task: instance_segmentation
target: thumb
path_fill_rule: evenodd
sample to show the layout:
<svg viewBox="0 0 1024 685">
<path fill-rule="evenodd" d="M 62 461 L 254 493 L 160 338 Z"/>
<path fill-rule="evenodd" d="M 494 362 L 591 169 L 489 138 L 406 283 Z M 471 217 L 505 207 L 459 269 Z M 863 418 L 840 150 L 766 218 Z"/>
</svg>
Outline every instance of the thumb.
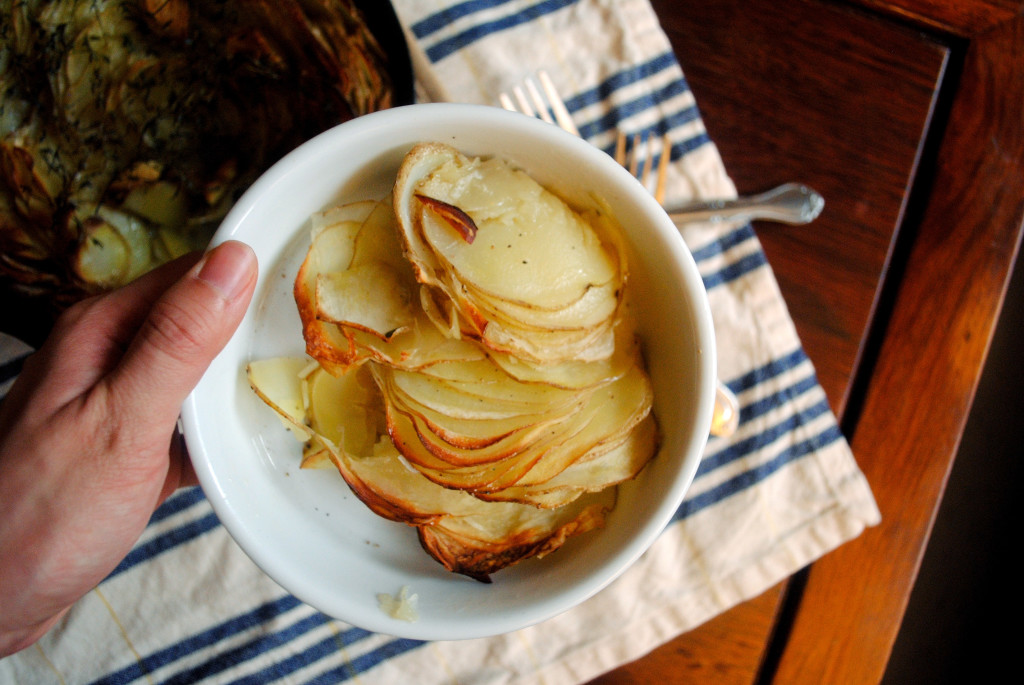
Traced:
<svg viewBox="0 0 1024 685">
<path fill-rule="evenodd" d="M 255 254 L 246 244 L 230 240 L 212 249 L 191 269 L 156 300 L 118 365 L 104 381 L 119 409 L 150 426 L 161 426 L 176 416 L 183 401 L 199 381 L 209 364 L 229 340 L 244 315 L 255 288 L 257 269 Z"/>
</svg>

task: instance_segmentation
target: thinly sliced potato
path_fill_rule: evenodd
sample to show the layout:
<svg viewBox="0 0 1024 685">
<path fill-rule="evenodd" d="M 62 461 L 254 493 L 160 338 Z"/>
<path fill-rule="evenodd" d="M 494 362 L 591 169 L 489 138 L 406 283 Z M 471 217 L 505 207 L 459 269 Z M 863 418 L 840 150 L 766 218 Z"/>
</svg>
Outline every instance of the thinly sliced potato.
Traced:
<svg viewBox="0 0 1024 685">
<path fill-rule="evenodd" d="M 486 354 L 479 346 L 465 340 L 448 338 L 441 334 L 421 310 L 414 311 L 414 322 L 408 328 L 385 340 L 364 331 L 349 329 L 345 331 L 347 338 L 357 349 L 359 358 L 363 360 L 370 359 L 396 368 L 408 370 L 419 370 L 434 364 L 455 360 L 470 361 L 483 358 Z"/>
<path fill-rule="evenodd" d="M 446 415 L 399 392 L 392 385 L 382 388 L 388 405 L 412 418 L 418 432 L 429 432 L 437 439 L 452 446 L 470 449 L 484 447 L 516 431 L 561 422 L 572 413 L 579 410 L 583 403 L 583 396 L 577 402 L 564 406 L 557 411 L 549 411 L 541 413 L 523 413 L 505 417 L 489 418 L 465 418 Z"/>
<path fill-rule="evenodd" d="M 554 411 L 565 404 L 573 402 L 579 395 L 578 391 L 564 389 L 550 384 L 522 382 L 506 374 L 487 358 L 476 362 L 464 362 L 455 366 L 466 368 L 466 373 L 460 376 L 450 373 L 446 377 L 437 375 L 452 370 L 452 364 L 436 364 L 417 373 L 397 370 L 393 372 L 396 384 L 406 393 L 432 406 L 441 405 L 454 394 L 467 397 L 478 405 L 485 402 L 488 406 L 529 411 L 543 410 L 546 406 Z"/>
<path fill-rule="evenodd" d="M 310 220 L 311 226 L 311 239 L 314 243 L 321 233 L 326 229 L 342 223 L 354 223 L 361 226 L 366 220 L 379 203 L 373 200 L 363 200 L 334 206 L 313 214 Z M 343 245 L 337 257 L 344 260 L 348 254 L 347 259 L 351 259 L 355 236 L 353 232 L 352 241 L 346 249 Z M 328 250 L 323 253 L 327 258 L 333 258 L 332 251 Z M 337 270 L 337 266 L 328 270 Z"/>
<path fill-rule="evenodd" d="M 653 392 L 649 379 L 641 370 L 634 369 L 613 383 L 598 389 L 589 403 L 594 408 L 589 425 L 577 434 L 570 442 L 551 452 L 518 481 L 515 485 L 533 485 L 545 483 L 595 450 L 599 452 L 624 440 L 632 429 L 649 414 L 653 405 Z"/>
<path fill-rule="evenodd" d="M 317 284 L 325 285 L 321 275 L 346 271 L 355 262 L 357 266 L 369 260 L 374 242 L 364 230 L 373 225 L 373 232 L 381 231 L 392 215 L 388 203 L 366 201 L 343 206 L 335 211 L 328 210 L 314 217 L 313 241 L 295 280 L 294 295 L 302 323 L 307 353 L 332 373 L 342 375 L 351 367 L 370 359 L 407 368 L 417 368 L 444 359 L 481 358 L 484 352 L 464 341 L 444 338 L 422 311 L 413 311 L 410 318 L 403 315 L 401 304 L 405 297 L 400 284 L 407 282 L 407 274 L 383 276 L 387 269 L 363 265 L 362 275 L 369 275 L 372 283 L 375 274 L 385 280 L 390 306 L 388 316 L 370 315 L 367 305 L 374 299 L 364 295 L 348 299 L 367 284 L 357 279 L 349 280 L 341 291 L 328 287 L 321 288 L 327 300 L 321 308 L 317 295 Z M 362 232 L 364 240 L 357 240 Z"/>
<path fill-rule="evenodd" d="M 321 226 L 315 236 L 295 279 L 293 293 L 302 325 L 307 354 L 333 373 L 342 374 L 355 362 L 355 346 L 335 324 L 321 320 L 317 317 L 316 286 L 318 274 L 343 270 L 350 264 L 356 235 L 362 224 L 346 220 Z"/>
<path fill-rule="evenodd" d="M 577 462 L 586 460 L 617 445 L 627 438 L 630 430 L 650 412 L 650 387 L 643 374 L 631 374 L 594 393 L 583 407 L 558 426 L 559 432 L 544 443 L 505 460 L 500 467 L 481 471 L 470 468 L 458 468 L 445 470 L 421 469 L 428 478 L 446 486 L 471 490 L 475 494 L 496 493 L 510 487 L 543 484 Z"/>
<path fill-rule="evenodd" d="M 425 549 L 448 569 L 483 580 L 494 571 L 527 558 L 555 550 L 569 537 L 603 525 L 604 513 L 612 508 L 614 494 L 609 490 L 591 499 L 552 511 L 514 502 L 485 502 L 468 494 L 432 483 L 406 466 L 392 443 L 375 439 L 376 431 L 366 417 L 380 411 L 380 401 L 366 371 L 361 366 L 339 378 L 318 369 L 308 376 L 312 413 L 310 422 L 314 437 L 303 461 L 303 467 L 320 467 L 326 458 L 332 461 L 355 494 L 375 512 L 385 518 L 418 526 Z M 308 360 L 273 359 L 257 363 L 254 374 L 260 394 L 275 406 L 286 405 L 295 419 L 301 410 L 302 369 Z"/>
<path fill-rule="evenodd" d="M 540 333 L 536 332 L 523 333 L 514 329 L 508 329 L 492 321 L 485 329 L 481 341 L 490 350 L 512 355 L 538 365 L 553 365 L 573 361 L 591 362 L 604 360 L 614 352 L 614 326 L 610 321 L 608 326 L 588 332 L 585 336 L 555 332 Z"/>
<path fill-rule="evenodd" d="M 407 278 L 410 284 L 415 282 L 415 277 L 408 262 L 404 257 L 396 225 L 396 220 L 391 199 L 387 198 L 376 203 L 363 222 L 355 239 L 352 262 L 353 267 L 361 264 L 378 262 L 387 264 Z"/>
<path fill-rule="evenodd" d="M 256 360 L 249 363 L 246 370 L 249 384 L 256 394 L 277 413 L 287 428 L 293 431 L 300 440 L 309 440 L 312 435 L 311 429 L 306 425 L 306 411 L 309 404 L 303 395 L 300 375 L 309 364 L 309 359 L 281 357 L 263 360 Z"/>
<path fill-rule="evenodd" d="M 388 434 L 401 453 L 429 479 L 446 487 L 467 490 L 474 493 L 494 493 L 516 485 L 532 485 L 545 482 L 595 450 L 603 451 L 625 439 L 629 431 L 649 413 L 651 405 L 650 385 L 643 373 L 634 372 L 592 393 L 579 410 L 572 413 L 564 420 L 542 432 L 536 440 L 526 448 L 498 461 L 486 461 L 479 464 L 450 464 L 450 454 L 439 455 L 431 451 L 416 432 L 414 423 L 401 413 L 388 411 Z M 460 458 L 465 458 L 466 451 L 455 453 Z M 438 459 L 450 465 L 438 465 Z"/>
<path fill-rule="evenodd" d="M 527 448 L 508 458 L 461 465 L 452 464 L 433 454 L 421 441 L 411 420 L 405 415 L 389 408 L 387 415 L 388 434 L 392 442 L 406 460 L 429 480 L 445 487 L 470 492 L 497 490 L 515 483 L 543 456 L 548 444 L 564 438 L 558 430 L 550 429 L 543 434 L 543 441 L 533 443 Z"/>
<path fill-rule="evenodd" d="M 619 304 L 620 283 L 609 283 L 589 288 L 581 298 L 569 305 L 554 310 L 526 307 L 512 302 L 500 300 L 481 293 L 473 300 L 481 312 L 490 319 L 496 320 L 528 330 L 537 331 L 571 331 L 586 330 L 606 324 L 615 314 Z"/>
<path fill-rule="evenodd" d="M 301 466 L 316 469 L 332 463 L 359 498 L 380 516 L 416 526 L 424 549 L 448 569 L 481 579 L 508 565 L 555 550 L 570 536 L 601 526 L 614 501 L 616 484 L 635 477 L 657 450 L 660 435 L 652 411 L 652 392 L 625 294 L 626 250 L 610 217 L 598 210 L 578 213 L 516 169 L 498 161 L 470 159 L 441 144 L 415 147 L 399 172 L 394 197 L 327 210 L 314 217 L 311 246 L 297 276 L 294 289 L 308 352 L 320 365 L 314 370 L 279 367 L 262 396 L 305 441 Z"/>
<path fill-rule="evenodd" d="M 427 144 L 410 151 L 406 162 L 417 166 L 417 155 L 435 159 L 437 163 L 426 173 L 413 174 L 409 180 L 415 184 L 410 201 L 420 206 L 420 232 L 431 251 L 446 263 L 459 278 L 501 299 L 538 307 L 561 308 L 577 300 L 590 288 L 618 279 L 617 261 L 590 226 L 559 198 L 542 187 L 526 174 L 498 158 L 484 160 L 467 158 L 452 147 Z M 428 206 L 416 199 L 416 195 L 423 195 L 456 206 L 471 217 L 478 227 L 475 240 L 469 242 Z"/>
<path fill-rule="evenodd" d="M 390 265 L 380 262 L 365 262 L 341 272 L 320 273 L 317 277 L 316 289 L 317 319 L 335 324 L 351 326 L 373 334 L 385 340 L 412 325 L 415 317 L 410 309 L 411 294 L 402 278 Z"/>
<path fill-rule="evenodd" d="M 624 247 L 605 238 L 565 203 L 521 172 L 500 160 L 474 160 L 443 144 L 422 144 L 411 151 L 400 169 L 393 201 L 404 246 L 420 281 L 432 288 L 433 303 L 425 307 L 439 328 L 475 337 L 492 349 L 526 358 L 537 363 L 555 363 L 572 359 L 590 361 L 603 358 L 612 352 L 610 336 L 626 276 Z M 437 212 L 436 204 L 458 209 L 474 223 L 473 239 L 452 223 L 449 213 Z M 436 301 L 439 293 L 454 304 L 458 318 Z"/>
<path fill-rule="evenodd" d="M 621 443 L 598 456 L 581 459 L 544 483 L 526 486 L 515 486 L 493 493 L 475 493 L 478 498 L 490 501 L 512 501 L 547 508 L 564 506 L 586 492 L 596 492 L 632 479 L 641 471 L 657 448 L 658 430 L 656 422 L 652 415 L 647 415 Z"/>
<path fill-rule="evenodd" d="M 570 506 L 553 511 L 516 503 L 485 502 L 462 492 L 447 489 L 429 482 L 405 467 L 391 446 L 381 442 L 378 454 L 372 458 L 356 459 L 342 452 L 335 458 L 339 470 L 354 492 L 376 513 L 389 519 L 417 525 L 424 549 L 451 571 L 486 580 L 489 574 L 529 557 L 546 554 L 558 548 L 569 537 L 603 526 L 604 516 L 614 505 L 614 491 L 607 491 L 579 500 Z"/>
<path fill-rule="evenodd" d="M 389 256 L 385 262 L 374 259 L 377 255 L 375 244 L 389 232 L 379 226 L 391 223 L 390 203 L 362 201 L 322 211 L 311 219 L 311 245 L 296 280 L 295 296 L 304 327 L 308 354 L 325 360 L 339 372 L 356 362 L 352 343 L 344 333 L 329 326 L 346 323 L 385 338 L 411 323 L 413 317 L 409 311 L 411 273 L 407 279 L 399 270 L 407 268 L 398 257 Z"/>
<path fill-rule="evenodd" d="M 568 538 L 603 527 L 607 513 L 614 508 L 616 493 L 612 488 L 604 491 L 584 496 L 565 506 L 553 509 L 542 509 L 525 505 L 530 517 L 513 521 L 515 525 L 508 524 L 509 519 L 496 516 L 483 517 L 473 516 L 446 517 L 434 525 L 422 526 L 418 529 L 421 543 L 425 550 L 450 570 L 487 582 L 490 574 L 529 558 L 540 559 L 563 546 Z"/>
<path fill-rule="evenodd" d="M 612 381 L 621 376 L 631 367 L 642 363 L 639 346 L 630 327 L 620 325 L 615 328 L 615 350 L 611 356 L 589 362 L 576 360 L 554 364 L 536 364 L 507 353 L 489 352 L 490 359 L 507 373 L 520 381 L 528 383 L 543 383 L 570 390 L 583 390 Z"/>
<path fill-rule="evenodd" d="M 461 339 L 464 323 L 455 305 L 449 298 L 439 295 L 437 289 L 422 284 L 419 291 L 420 306 L 424 313 L 442 335 L 452 339 Z M 480 331 L 475 329 L 474 334 L 478 337 Z"/>
<path fill-rule="evenodd" d="M 327 439 L 326 445 L 334 446 L 354 455 L 363 456 L 372 454 L 374 446 L 384 429 L 384 413 L 379 393 L 366 366 L 358 366 L 340 377 L 320 369 L 310 375 L 308 380 L 309 394 L 308 423 L 315 435 Z"/>
<path fill-rule="evenodd" d="M 331 451 L 319 440 L 311 441 L 304 444 L 302 460 L 300 463 L 300 468 L 305 469 L 332 469 L 336 468 L 331 457 Z"/>
<path fill-rule="evenodd" d="M 470 438 L 464 434 L 455 434 L 451 429 L 452 421 L 443 418 L 441 425 L 430 421 L 421 409 L 414 409 L 401 405 L 395 405 L 394 409 L 402 413 L 410 419 L 417 434 L 424 446 L 436 455 L 460 454 L 457 450 L 474 455 L 484 454 L 483 450 L 496 449 L 508 454 L 514 453 L 519 446 L 538 439 L 542 431 L 564 419 L 560 414 L 553 418 L 534 414 L 521 415 L 507 420 L 490 420 L 463 422 L 460 426 L 471 424 L 469 428 L 477 433 Z M 486 433 L 488 429 L 492 431 L 498 429 L 497 433 Z M 575 409 L 566 410 L 566 415 Z M 458 465 L 458 460 L 451 463 Z"/>
<path fill-rule="evenodd" d="M 394 410 L 400 412 L 411 421 L 413 429 L 421 444 L 433 455 L 454 467 L 469 466 L 507 460 L 539 446 L 543 445 L 548 435 L 553 441 L 562 433 L 554 422 L 535 423 L 506 434 L 484 445 L 476 446 L 466 446 L 454 445 L 442 439 L 427 426 L 418 416 L 395 406 Z"/>
<path fill-rule="evenodd" d="M 541 402 L 487 400 L 483 397 L 455 387 L 443 381 L 418 373 L 389 368 L 385 369 L 377 367 L 375 373 L 380 381 L 383 377 L 388 385 L 388 392 L 415 403 L 425 405 L 444 415 L 464 419 L 498 419 L 514 417 L 526 413 L 535 413 L 545 407 Z M 577 398 L 570 396 L 561 399 L 564 404 L 572 403 Z"/>
</svg>

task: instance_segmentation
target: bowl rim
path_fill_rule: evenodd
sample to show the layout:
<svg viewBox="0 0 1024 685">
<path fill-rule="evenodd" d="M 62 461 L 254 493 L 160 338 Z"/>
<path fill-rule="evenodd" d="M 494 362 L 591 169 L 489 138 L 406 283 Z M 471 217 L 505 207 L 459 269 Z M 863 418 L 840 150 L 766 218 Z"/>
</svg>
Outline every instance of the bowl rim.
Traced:
<svg viewBox="0 0 1024 685">
<path fill-rule="evenodd" d="M 228 213 L 210 246 L 238 237 L 253 216 L 290 177 L 356 138 L 385 135 L 395 127 L 430 123 L 439 127 L 467 122 L 504 127 L 568 151 L 582 163 L 595 165 L 624 185 L 634 184 L 629 198 L 673 252 L 671 259 L 689 299 L 698 351 L 695 382 L 703 399 L 694 414 L 694 437 L 687 441 L 672 483 L 665 486 L 672 495 L 657 503 L 631 542 L 617 552 L 598 576 L 566 588 L 552 600 L 539 601 L 527 610 L 509 612 L 486 621 L 453 622 L 444 626 L 431 625 L 429 630 L 416 623 L 400 624 L 383 615 L 355 617 L 323 606 L 323 596 L 295 581 L 245 521 L 239 519 L 221 484 L 216 462 L 203 440 L 202 380 L 181 408 L 185 436 L 199 481 L 218 518 L 245 553 L 269 576 L 301 600 L 347 622 L 377 632 L 415 639 L 468 639 L 503 634 L 554 617 L 590 598 L 626 571 L 655 541 L 680 505 L 693 480 L 706 442 L 711 419 L 716 369 L 714 330 L 706 291 L 690 251 L 664 211 L 648 192 L 636 193 L 640 183 L 602 151 L 583 140 L 539 120 L 485 105 L 426 103 L 397 107 L 350 120 L 322 133 L 283 157 L 251 185 Z M 272 274 L 261 269 L 256 293 Z M 232 340 L 249 329 L 244 321 Z M 254 315 L 252 304 L 246 318 Z"/>
</svg>

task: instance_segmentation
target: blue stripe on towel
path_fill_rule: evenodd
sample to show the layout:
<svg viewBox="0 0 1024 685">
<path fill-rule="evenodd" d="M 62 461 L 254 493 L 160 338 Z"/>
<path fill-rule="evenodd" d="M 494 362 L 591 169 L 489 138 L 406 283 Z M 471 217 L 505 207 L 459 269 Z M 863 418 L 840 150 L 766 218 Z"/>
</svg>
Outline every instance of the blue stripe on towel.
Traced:
<svg viewBox="0 0 1024 685">
<path fill-rule="evenodd" d="M 178 491 L 170 497 L 155 511 L 148 523 L 153 524 L 166 519 L 183 511 L 201 502 L 205 501 L 205 496 L 201 488 L 197 486 Z"/>
<path fill-rule="evenodd" d="M 442 30 L 460 18 L 471 15 L 477 12 L 501 6 L 517 0 L 468 0 L 451 6 L 426 17 L 410 27 L 411 31 L 416 38 L 422 40 L 437 32 Z"/>
<path fill-rule="evenodd" d="M 677 521 L 723 500 L 730 496 L 755 485 L 790 463 L 844 438 L 837 424 L 831 423 L 818 433 L 788 447 L 771 459 L 744 471 L 713 488 L 687 498 L 677 511 L 672 521 Z M 830 408 L 825 398 L 809 407 L 793 414 L 752 436 L 729 445 L 720 451 L 706 455 L 698 468 L 695 478 L 699 478 L 717 469 L 769 447 L 775 441 L 829 412 Z M 812 367 L 808 367 L 808 374 L 773 393 L 741 408 L 741 423 L 761 415 L 819 387 L 817 379 Z M 728 387 L 737 393 L 773 379 L 809 361 L 803 349 L 798 348 L 789 353 L 754 369 L 740 377 L 727 382 Z"/>
<path fill-rule="evenodd" d="M 107 578 L 108 580 L 138 565 L 177 547 L 198 538 L 219 526 L 220 522 L 215 513 L 210 512 L 206 515 L 171 530 L 135 547 L 129 553 Z"/>
<path fill-rule="evenodd" d="M 745 422 L 766 414 L 770 411 L 784 406 L 790 401 L 794 400 L 801 396 L 818 388 L 818 381 L 816 376 L 812 373 L 807 376 L 799 379 L 790 385 L 767 397 L 762 398 L 742 407 L 740 411 L 740 421 Z"/>
<path fill-rule="evenodd" d="M 841 432 L 837 426 L 833 425 L 826 430 L 799 443 L 794 444 L 769 461 L 743 472 L 715 487 L 685 500 L 671 520 L 676 522 L 726 499 L 730 496 L 757 484 L 783 468 L 787 464 L 843 439 Z"/>
<path fill-rule="evenodd" d="M 120 670 L 109 674 L 101 680 L 94 681 L 93 685 L 122 685 L 144 677 L 179 660 L 272 620 L 302 605 L 299 600 L 288 594 L 278 599 L 264 604 L 244 613 L 141 658 L 138 662 Z"/>
<path fill-rule="evenodd" d="M 702 459 L 695 477 L 700 477 L 737 460 L 749 456 L 762 449 L 769 447 L 772 443 L 813 420 L 829 412 L 829 405 L 824 399 L 808 408 L 787 417 L 778 423 L 746 439 L 737 441 L 721 451 Z"/>
<path fill-rule="evenodd" d="M 729 264 L 716 272 L 702 276 L 706 290 L 710 290 L 717 286 L 734 281 L 743 276 L 757 269 L 767 265 L 767 260 L 764 252 L 758 251 Z"/>
<path fill-rule="evenodd" d="M 262 670 L 231 681 L 232 685 L 259 685 L 289 676 L 299 670 L 330 656 L 338 655 L 340 647 L 345 647 L 375 635 L 363 629 L 353 627 L 337 635 L 330 635 L 301 651 L 276 661 L 270 666 Z M 359 673 L 355 667 L 344 664 L 338 669 L 344 673 L 344 677 L 336 681 L 346 680 Z M 321 625 L 329 621 L 327 617 L 320 615 Z M 261 650 L 252 656 L 257 656 L 265 650 Z"/>
<path fill-rule="evenodd" d="M 746 241 L 754 238 L 755 234 L 750 224 L 745 224 L 731 231 L 705 246 L 691 252 L 694 259 L 698 263 L 719 255 L 741 244 Z"/>
<path fill-rule="evenodd" d="M 219 650 L 208 660 L 191 668 L 181 671 L 162 681 L 163 685 L 175 685 L 193 683 L 219 674 L 237 665 L 256 658 L 272 650 L 287 644 L 330 621 L 325 615 L 316 612 L 281 630 L 261 635 L 231 649 Z M 271 678 L 266 677 L 260 683 L 270 682 Z M 364 631 L 360 631 L 363 637 L 369 634 Z"/>
<path fill-rule="evenodd" d="M 344 664 L 323 673 L 306 682 L 310 684 L 327 685 L 333 683 L 342 682 L 364 673 L 387 660 L 422 646 L 425 642 L 409 639 L 395 639 L 377 648 L 359 656 Z"/>
<path fill-rule="evenodd" d="M 681 72 L 663 87 L 622 103 L 614 104 L 616 92 L 655 76 L 666 69 L 679 69 L 673 52 L 665 52 L 644 63 L 611 75 L 595 87 L 566 98 L 565 103 L 569 112 L 574 113 L 602 102 L 606 104 L 604 113 L 597 119 L 586 122 L 576 122 L 581 136 L 588 139 L 618 128 L 624 119 L 660 107 L 673 98 L 690 91 L 690 87 Z M 659 122 L 645 130 L 629 131 L 631 135 L 636 133 L 661 135 L 699 119 L 700 113 L 697 105 L 691 104 L 678 111 L 664 114 Z M 707 134 L 702 130 L 690 138 L 673 144 L 671 158 L 675 160 L 711 141 Z M 614 148 L 610 146 L 604 151 L 611 154 Z"/>
<path fill-rule="evenodd" d="M 516 13 L 490 21 L 483 22 L 468 28 L 425 49 L 426 56 L 433 62 L 437 62 L 454 53 L 490 35 L 527 23 L 540 17 L 560 10 L 577 2 L 579 0 L 546 0 L 527 7 Z"/>
<path fill-rule="evenodd" d="M 578 127 L 582 136 L 588 138 L 604 132 L 617 129 L 622 121 L 658 107 L 669 100 L 688 91 L 686 84 L 681 80 L 675 80 L 661 88 L 644 93 L 630 100 L 618 103 L 596 120 Z M 690 105 L 678 111 L 665 115 L 660 121 L 644 130 L 631 130 L 627 132 L 631 137 L 634 133 L 661 135 L 676 127 L 689 123 L 699 118 L 699 113 L 696 105 Z"/>
<path fill-rule="evenodd" d="M 656 124 L 641 130 L 629 131 L 630 141 L 635 134 L 640 134 L 642 139 L 646 136 L 660 136 L 679 126 L 683 125 L 699 118 L 699 112 L 695 106 L 691 106 L 665 117 Z M 672 143 L 670 154 L 670 160 L 676 160 L 711 142 L 706 131 L 700 130 L 684 140 Z M 604 132 L 615 129 L 620 116 L 629 116 L 620 111 L 609 113 L 591 123 L 577 126 L 583 138 L 589 138 Z M 609 156 L 614 154 L 614 143 L 602 148 Z M 651 163 L 657 165 L 660 159 L 660 150 L 658 150 Z"/>
<path fill-rule="evenodd" d="M 767 258 L 761 249 L 728 263 L 717 271 L 702 275 L 706 290 L 710 290 L 715 287 L 731 282 L 757 269 L 767 265 Z M 753 240 L 756 236 L 750 224 L 745 224 L 709 244 L 691 253 L 698 264 L 713 258 L 719 256 L 749 240 Z"/>
<path fill-rule="evenodd" d="M 688 85 L 681 79 L 674 79 L 663 87 L 643 93 L 629 100 L 620 101 L 616 104 L 598 120 L 581 128 L 581 134 L 585 131 L 601 132 L 615 129 L 625 119 L 653 108 L 673 98 L 688 92 Z M 681 121 L 684 123 L 697 118 L 696 107 L 691 106 L 682 111 L 693 113 L 683 115 Z M 614 101 L 614 92 L 623 86 L 618 86 L 602 97 L 601 101 L 610 104 Z M 670 128 L 675 123 L 680 123 L 667 120 L 656 128 L 656 132 L 661 133 Z"/>
<path fill-rule="evenodd" d="M 138 663 L 111 674 L 93 685 L 123 685 L 144 677 L 179 660 L 205 650 L 212 650 L 212 656 L 203 662 L 167 676 L 161 682 L 167 685 L 194 682 L 220 675 L 322 627 L 332 620 L 317 611 L 280 631 L 261 635 L 231 649 L 219 649 L 218 644 L 263 624 L 267 624 L 295 608 L 306 606 L 292 596 L 285 596 L 141 659 Z M 337 634 L 333 634 L 302 650 L 275 661 L 264 669 L 224 682 L 258 685 L 286 677 L 319 661 L 339 654 L 339 650 L 375 636 L 372 632 L 356 627 L 351 627 Z M 422 640 L 393 639 L 315 677 L 309 682 L 322 683 L 342 682 L 355 678 L 390 658 L 422 646 Z"/>
<path fill-rule="evenodd" d="M 696 135 L 672 146 L 672 158 L 675 159 L 692 152 L 705 145 L 711 143 L 711 139 L 707 133 L 703 131 Z"/>
<path fill-rule="evenodd" d="M 664 52 L 645 62 L 620 71 L 613 74 L 594 87 L 572 96 L 565 96 L 565 104 L 570 111 L 575 111 L 611 99 L 615 91 L 622 89 L 658 74 L 666 69 L 675 69 L 678 63 L 673 52 Z M 681 73 L 676 80 L 682 87 L 684 92 L 688 91 L 689 87 Z"/>
<path fill-rule="evenodd" d="M 616 104 L 616 93 L 646 79 L 651 78 L 667 69 L 679 69 L 674 53 L 665 52 L 643 63 L 613 74 L 596 86 L 577 94 L 565 97 L 565 104 L 568 111 L 573 113 L 605 102 L 607 111 L 596 121 L 577 123 L 582 136 L 588 138 L 607 131 L 616 129 L 623 119 L 659 105 L 690 90 L 689 86 L 681 72 L 663 87 L 629 101 Z M 654 129 L 658 134 L 663 133 L 674 127 L 699 118 L 699 112 L 695 106 L 689 106 L 680 112 L 670 115 Z"/>
<path fill-rule="evenodd" d="M 809 360 L 803 348 L 797 348 L 787 354 L 754 368 L 737 378 L 726 381 L 729 388 L 735 392 L 741 392 L 745 389 L 773 378 Z"/>
</svg>

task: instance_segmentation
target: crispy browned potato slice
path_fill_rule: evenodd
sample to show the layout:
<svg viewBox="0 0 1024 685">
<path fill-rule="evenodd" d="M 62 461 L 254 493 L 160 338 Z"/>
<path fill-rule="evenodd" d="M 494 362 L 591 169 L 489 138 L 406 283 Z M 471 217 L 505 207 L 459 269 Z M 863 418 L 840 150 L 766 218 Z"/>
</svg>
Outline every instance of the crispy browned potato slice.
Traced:
<svg viewBox="0 0 1024 685">
<path fill-rule="evenodd" d="M 613 488 L 601 492 L 584 495 L 567 505 L 552 509 L 540 509 L 521 504 L 519 510 L 528 514 L 527 518 L 460 516 L 446 517 L 431 525 L 418 527 L 422 546 L 448 569 L 488 583 L 490 574 L 528 558 L 541 558 L 561 547 L 569 537 L 603 527 L 606 514 L 614 508 L 616 494 Z"/>
<path fill-rule="evenodd" d="M 384 442 L 375 456 L 357 459 L 339 451 L 335 463 L 353 491 L 375 512 L 389 519 L 417 525 L 423 547 L 449 570 L 484 580 L 491 573 L 526 558 L 545 554 L 558 548 L 569 536 L 582 533 L 603 525 L 604 515 L 614 505 L 614 491 L 610 490 L 578 499 L 570 505 L 557 509 L 542 509 L 528 505 L 508 502 L 485 502 L 463 492 L 447 489 L 429 482 L 402 464 L 397 453 Z"/>
<path fill-rule="evenodd" d="M 514 486 L 492 493 L 475 493 L 478 498 L 490 501 L 512 501 L 547 508 L 564 506 L 586 492 L 596 492 L 634 478 L 641 471 L 657 448 L 659 436 L 656 423 L 652 415 L 648 415 L 622 442 L 602 453 L 596 449 L 544 483 L 526 486 Z"/>
<path fill-rule="evenodd" d="M 417 526 L 425 549 L 449 570 L 483 580 L 491 573 L 528 557 L 546 554 L 562 545 L 568 537 L 600 526 L 614 502 L 613 490 L 583 497 L 559 509 L 545 509 L 515 502 L 486 502 L 469 494 L 432 483 L 406 464 L 392 442 L 377 438 L 375 417 L 383 410 L 381 400 L 364 366 L 338 377 L 317 368 L 304 380 L 299 367 L 307 360 L 277 359 L 260 361 L 253 385 L 272 407 L 286 406 L 295 414 L 303 401 L 299 398 L 307 391 L 311 410 L 308 420 L 314 446 L 304 459 L 314 465 L 329 457 L 355 494 L 379 516 Z M 303 380 L 309 384 L 304 392 Z"/>
<path fill-rule="evenodd" d="M 575 302 L 593 288 L 619 279 L 617 258 L 578 214 L 522 171 L 497 158 L 481 160 L 467 157 L 451 147 L 426 143 L 410 152 L 405 161 L 414 171 L 396 184 L 396 193 L 406 194 L 401 200 L 413 204 L 406 211 L 420 211 L 419 232 L 429 250 L 462 281 L 495 298 L 524 306 L 558 311 Z M 479 229 L 473 242 L 466 240 L 437 213 L 416 198 L 416 194 L 436 199 L 457 207 L 472 218 Z M 415 185 L 411 190 L 404 187 L 403 180 Z"/>
<path fill-rule="evenodd" d="M 397 388 L 403 393 L 422 403 L 453 416 L 457 414 L 469 417 L 488 414 L 531 413 L 547 408 L 556 413 L 563 406 L 574 403 L 580 396 L 579 392 L 541 383 L 528 383 L 514 379 L 488 360 L 468 361 L 454 365 L 438 364 L 416 372 L 393 369 L 389 371 Z M 468 371 L 460 377 L 453 373 L 444 378 L 435 374 L 462 367 Z"/>
<path fill-rule="evenodd" d="M 319 274 L 339 271 L 347 268 L 351 262 L 356 236 L 362 223 L 373 208 L 373 203 L 364 203 L 359 206 L 349 206 L 313 216 L 312 243 L 296 276 L 293 293 L 302 325 L 307 354 L 333 373 L 343 373 L 357 359 L 354 345 L 334 323 L 320 320 L 317 316 L 316 285 Z"/>
<path fill-rule="evenodd" d="M 296 277 L 294 295 L 302 324 L 307 353 L 332 373 L 343 374 L 351 367 L 370 359 L 407 368 L 418 368 L 441 360 L 482 358 L 484 352 L 464 341 L 447 338 L 439 332 L 422 311 L 409 311 L 408 290 L 411 274 L 397 272 L 401 261 L 391 256 L 385 263 L 377 259 L 377 238 L 395 231 L 390 205 L 386 202 L 362 201 L 324 211 L 313 217 L 311 245 Z M 348 272 L 354 265 L 366 279 L 337 276 Z M 375 285 L 392 296 L 382 300 L 374 290 Z M 388 304 L 379 312 L 371 306 L 379 301 Z M 326 296 L 329 301 L 321 303 L 317 296 Z M 391 238 L 391 245 L 398 246 L 397 239 Z"/>
<path fill-rule="evenodd" d="M 403 456 L 430 480 L 446 487 L 465 490 L 474 493 L 493 493 L 518 485 L 524 486 L 544 483 L 596 450 L 602 452 L 625 439 L 631 429 L 647 416 L 652 406 L 652 393 L 649 381 L 642 372 L 636 370 L 591 393 L 579 409 L 571 413 L 562 421 L 541 431 L 537 438 L 521 449 L 496 460 L 492 458 L 478 463 L 471 463 L 472 450 L 432 451 L 417 434 L 415 424 L 409 417 L 389 407 L 387 418 L 389 436 Z"/>
</svg>

